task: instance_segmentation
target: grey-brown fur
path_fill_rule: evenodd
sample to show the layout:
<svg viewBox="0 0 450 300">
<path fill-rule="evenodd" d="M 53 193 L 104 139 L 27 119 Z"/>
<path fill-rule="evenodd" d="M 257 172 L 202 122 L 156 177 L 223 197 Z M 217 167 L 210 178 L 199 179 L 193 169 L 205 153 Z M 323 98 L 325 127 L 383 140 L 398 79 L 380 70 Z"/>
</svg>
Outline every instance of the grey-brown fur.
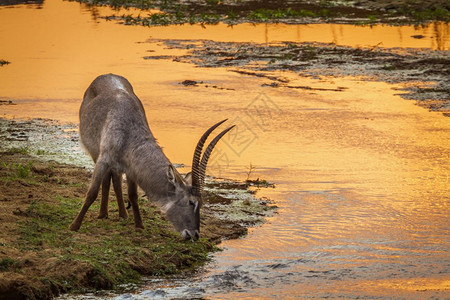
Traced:
<svg viewBox="0 0 450 300">
<path fill-rule="evenodd" d="M 133 211 L 136 229 L 144 228 L 140 215 L 137 199 L 137 186 L 141 187 L 150 199 L 154 201 L 160 206 L 176 229 L 185 238 L 199 238 L 201 194 L 195 193 L 190 180 L 183 178 L 172 165 L 157 143 L 148 125 L 144 109 L 140 101 L 134 93 L 132 86 L 124 77 L 112 74 L 106 74 L 96 78 L 86 90 L 80 110 L 80 136 L 82 144 L 95 162 L 95 166 L 91 184 L 87 193 L 85 202 L 80 212 L 71 225 L 70 230 L 78 230 L 89 207 L 95 200 L 102 184 L 102 200 L 99 218 L 107 217 L 108 195 L 110 184 L 112 180 L 119 206 L 119 217 L 127 218 L 127 214 L 122 197 L 121 182 L 122 174 L 126 174 L 129 198 Z M 215 143 L 208 148 L 214 148 Z M 231 129 L 231 127 L 221 134 Z"/>
</svg>

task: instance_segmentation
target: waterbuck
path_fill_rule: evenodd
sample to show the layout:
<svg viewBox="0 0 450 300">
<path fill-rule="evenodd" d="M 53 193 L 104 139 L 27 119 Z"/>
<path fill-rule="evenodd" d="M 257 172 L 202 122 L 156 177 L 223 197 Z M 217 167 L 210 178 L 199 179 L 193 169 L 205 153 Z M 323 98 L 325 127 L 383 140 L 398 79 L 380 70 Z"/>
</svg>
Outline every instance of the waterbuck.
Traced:
<svg viewBox="0 0 450 300">
<path fill-rule="evenodd" d="M 201 193 L 204 185 L 206 166 L 210 155 L 215 145 L 234 125 L 224 130 L 211 141 L 202 156 L 202 150 L 205 142 L 211 132 L 226 120 L 220 122 L 214 125 L 205 132 L 198 142 L 193 156 L 192 171 L 183 178 L 169 161 L 156 141 L 149 127 L 142 104 L 135 94 L 129 81 L 123 77 L 112 74 L 98 76 L 86 90 L 80 109 L 80 126 L 79 131 L 82 144 L 92 158 L 95 164 L 92 180 L 83 205 L 80 212 L 69 228 L 74 231 L 78 230 L 87 211 L 96 198 L 102 185 L 102 197 L 99 218 L 107 217 L 108 195 L 111 180 L 117 198 L 120 217 L 126 218 L 127 214 L 122 197 L 122 174 L 126 174 L 129 200 L 133 210 L 134 220 L 136 229 L 143 229 L 143 225 L 139 210 L 137 199 L 137 186 L 141 187 L 149 198 L 157 203 L 178 232 L 186 239 L 199 239 L 200 229 L 200 208 L 202 204 Z"/>
</svg>

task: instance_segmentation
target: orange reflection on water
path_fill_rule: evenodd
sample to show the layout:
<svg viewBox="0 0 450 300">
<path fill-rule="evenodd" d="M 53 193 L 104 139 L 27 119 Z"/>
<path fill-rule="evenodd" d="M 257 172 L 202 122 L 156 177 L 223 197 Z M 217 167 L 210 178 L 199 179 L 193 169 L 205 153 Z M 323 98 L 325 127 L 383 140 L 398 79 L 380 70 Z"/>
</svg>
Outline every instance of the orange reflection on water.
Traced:
<svg viewBox="0 0 450 300">
<path fill-rule="evenodd" d="M 231 25 L 221 23 L 214 25 L 194 25 L 156 26 L 150 28 L 150 32 L 153 38 L 170 39 L 204 39 L 228 42 L 245 42 L 268 43 L 284 41 L 293 42 L 308 42 L 331 43 L 354 47 L 384 47 L 389 48 L 393 47 L 408 48 L 427 48 L 435 50 L 450 50 L 450 24 L 443 22 L 435 22 L 425 25 L 394 26 L 379 24 L 370 25 L 330 24 L 289 24 L 267 23 L 259 24 L 247 23 Z M 94 16 L 102 15 L 107 16 L 113 13 L 109 8 L 103 7 L 101 8 L 89 8 Z M 115 14 L 143 15 L 141 11 L 129 11 L 125 10 Z"/>
<path fill-rule="evenodd" d="M 0 10 L 0 42 L 2 49 L 2 59 L 9 60 L 11 64 L 1 69 L 0 76 L 1 80 L 0 95 L 13 99 L 33 99 L 37 98 L 52 99 L 79 99 L 91 80 L 98 74 L 113 71 L 120 72 L 117 66 L 124 72 L 130 68 L 139 69 L 139 63 L 143 60 L 138 52 L 145 53 L 145 47 L 135 43 L 145 40 L 147 36 L 142 29 L 133 32 L 126 27 L 104 22 L 101 24 L 91 20 L 90 16 L 80 12 L 80 4 L 53 0 L 44 2 L 43 8 L 38 10 L 24 7 L 16 8 L 6 8 Z"/>
<path fill-rule="evenodd" d="M 396 27 L 387 25 L 359 26 L 344 24 L 301 24 L 297 25 L 283 24 L 241 24 L 230 26 L 226 24 L 210 25 L 205 29 L 199 25 L 183 25 L 189 28 L 184 31 L 174 31 L 172 26 L 159 28 L 154 26 L 151 30 L 152 37 L 158 38 L 181 39 L 208 39 L 226 42 L 246 42 L 267 43 L 284 41 L 293 42 L 308 42 L 331 43 L 338 45 L 357 47 L 375 47 L 426 48 L 437 50 L 450 50 L 450 23 L 436 22 L 423 27 L 401 26 Z"/>
<path fill-rule="evenodd" d="M 334 296 L 357 295 L 363 296 L 396 294 L 408 297 L 420 290 L 427 298 L 435 292 L 442 296 L 448 288 L 448 279 L 437 274 L 445 271 L 446 251 L 450 193 L 450 124 L 449 119 L 439 114 L 431 113 L 393 94 L 396 86 L 380 82 L 366 82 L 351 78 L 325 78 L 321 81 L 307 78 L 298 78 L 304 85 L 325 87 L 340 86 L 348 88 L 341 92 L 315 92 L 271 89 L 263 91 L 280 109 L 267 124 L 266 131 L 258 131 L 259 137 L 240 157 L 231 157 L 238 161 L 240 172 L 232 173 L 233 179 L 239 174 L 244 180 L 249 161 L 256 167 L 251 178 L 271 178 L 278 183 L 276 189 L 260 190 L 258 194 L 274 199 L 279 207 L 278 213 L 266 225 L 251 231 L 247 239 L 224 242 L 224 246 L 233 249 L 217 254 L 221 264 L 226 264 L 231 260 L 235 265 L 254 260 L 258 263 L 265 260 L 289 258 L 305 259 L 313 254 L 314 264 L 302 263 L 293 265 L 289 271 L 310 276 L 311 269 L 338 274 L 339 282 L 327 280 L 319 281 L 325 291 L 334 291 Z M 304 280 L 278 291 L 281 297 L 294 298 L 300 290 L 302 295 L 318 295 L 314 281 Z M 352 279 L 345 278 L 345 271 L 352 270 Z M 411 273 L 424 278 L 419 280 L 410 279 Z M 397 280 L 375 280 L 374 278 L 393 278 Z M 283 75 L 295 82 L 295 76 Z M 245 118 L 245 111 L 238 117 Z"/>
<path fill-rule="evenodd" d="M 157 69 L 158 63 L 143 60 L 142 57 L 147 56 L 149 48 L 157 48 L 158 54 L 172 54 L 180 52 L 166 50 L 144 43 L 148 39 L 206 39 L 235 42 L 262 42 L 291 41 L 300 42 L 313 41 L 358 47 L 363 46 L 430 48 L 435 49 L 449 49 L 450 24 L 436 23 L 424 27 L 402 26 L 398 27 L 379 25 L 370 27 L 336 24 L 289 25 L 283 24 L 242 24 L 231 26 L 225 24 L 211 25 L 205 27 L 198 25 L 179 25 L 160 27 L 125 26 L 103 20 L 98 16 L 116 13 L 105 7 L 95 8 L 77 3 L 57 0 L 46 0 L 40 10 L 24 6 L 0 9 L 0 33 L 1 59 L 9 60 L 11 64 L 0 68 L 0 95 L 7 99 L 78 99 L 94 77 L 101 73 L 114 72 L 124 75 L 134 82 L 161 82 L 166 76 Z"/>
<path fill-rule="evenodd" d="M 446 291 L 450 290 L 450 280 L 447 278 L 438 279 L 420 278 L 407 278 L 405 279 L 400 279 L 380 280 L 362 283 L 357 283 L 362 285 L 361 287 L 365 286 L 370 287 L 369 291 L 374 288 L 379 290 L 383 290 L 392 295 L 406 297 L 408 298 L 408 296 L 414 298 L 414 294 L 428 292 L 429 293 Z M 435 296 L 438 298 L 440 296 Z"/>
<path fill-rule="evenodd" d="M 233 157 L 235 165 L 245 170 L 249 163 L 291 169 L 321 169 L 336 179 L 345 174 L 352 186 L 373 181 L 372 193 L 396 192 L 396 185 L 408 191 L 408 186 L 413 186 L 424 194 L 435 184 L 439 184 L 433 193 L 449 191 L 445 187 L 448 171 L 445 161 L 449 146 L 448 119 L 425 111 L 409 102 L 392 95 L 392 84 L 365 82 L 350 78 L 314 80 L 286 73 L 293 84 L 323 87 L 347 87 L 343 92 L 316 92 L 263 88 L 264 79 L 238 75 L 222 69 L 204 69 L 165 60 L 142 60 L 150 48 L 155 51 L 152 55 L 178 53 L 155 44 L 138 43 L 150 38 L 162 38 L 209 39 L 231 41 L 317 40 L 355 45 L 377 45 L 381 39 L 384 46 L 396 44 L 409 47 L 422 47 L 424 43 L 433 48 L 433 43 L 447 48 L 449 25 L 440 23 L 417 29 L 411 26 L 394 27 L 386 26 L 362 27 L 337 24 L 294 25 L 272 24 L 245 24 L 229 27 L 223 24 L 209 26 L 205 29 L 200 26 L 134 27 L 120 25 L 97 18 L 108 8 L 89 9 L 77 3 L 54 0 L 46 0 L 42 9 L 32 9 L 25 7 L 0 9 L 0 43 L 2 47 L 2 58 L 13 62 L 0 69 L 0 96 L 15 100 L 18 105 L 2 106 L 2 113 L 11 117 L 43 117 L 78 123 L 78 107 L 85 89 L 97 74 L 112 72 L 123 75 L 130 80 L 147 110 L 151 125 L 170 157 L 179 162 L 189 162 L 191 151 L 180 153 L 180 140 L 187 149 L 192 149 L 201 130 L 225 116 L 246 117 L 244 107 L 263 92 L 278 105 L 280 118 L 273 118 L 271 127 L 259 132 L 254 143 L 237 157 Z M 185 79 L 206 80 L 231 89 L 191 88 L 177 84 Z M 424 34 L 427 38 L 420 39 L 409 38 L 414 34 Z M 177 132 L 181 121 L 188 132 Z M 429 171 L 418 174 L 412 170 L 419 170 L 425 166 Z M 279 144 L 275 149 L 267 140 Z M 33 20 L 33 27 L 23 20 Z M 294 160 L 287 164 L 286 157 L 290 157 Z M 346 171 L 346 164 L 352 167 Z"/>
<path fill-rule="evenodd" d="M 304 272 L 320 267 L 337 272 L 342 268 L 366 267 L 355 273 L 360 279 L 362 295 L 390 295 L 379 290 L 386 286 L 390 292 L 409 282 L 400 278 L 396 281 L 389 280 L 392 272 L 401 272 L 406 265 L 419 278 L 410 285 L 417 289 L 448 289 L 447 281 L 426 273 L 444 267 L 449 208 L 450 140 L 450 122 L 443 114 L 431 113 L 396 95 L 398 86 L 380 82 L 369 82 L 351 78 L 303 78 L 288 72 L 280 72 L 274 75 L 287 77 L 292 85 L 327 88 L 346 87 L 340 92 L 261 87 L 266 79 L 229 72 L 225 69 L 207 69 L 165 60 L 142 60 L 151 49 L 153 55 L 180 53 L 157 44 L 140 43 L 152 38 L 212 39 L 222 41 L 317 41 L 356 46 L 408 47 L 426 47 L 434 49 L 448 49 L 449 25 L 438 23 L 424 28 L 377 26 L 372 28 L 347 25 L 319 24 L 315 25 L 245 24 L 229 27 L 223 24 L 208 26 L 129 27 L 98 19 L 98 15 L 106 13 L 104 8 L 87 11 L 83 5 L 55 0 L 47 0 L 39 11 L 24 7 L 0 10 L 0 32 L 1 58 L 13 62 L 0 69 L 0 97 L 15 100 L 17 105 L 1 106 L 1 113 L 10 117 L 46 117 L 63 121 L 78 122 L 77 113 L 83 92 L 96 75 L 108 72 L 118 73 L 128 78 L 143 102 L 153 132 L 172 162 L 189 164 L 196 141 L 203 131 L 218 120 L 228 117 L 233 123 L 245 122 L 251 126 L 256 138 L 245 149 L 224 138 L 215 150 L 226 154 L 230 161 L 221 165 L 212 158 L 207 172 L 230 178 L 246 179 L 249 163 L 257 167 L 251 177 L 277 182 L 277 189 L 262 190 L 259 194 L 269 196 L 281 208 L 268 224 L 254 230 L 244 239 L 224 243 L 236 251 L 218 253 L 220 264 L 251 261 L 256 258 L 260 261 L 314 255 L 314 264 L 298 264 L 291 273 Z M 294 298 L 299 291 L 313 292 L 327 280 L 310 281 L 307 276 L 290 286 L 260 285 L 280 290 L 287 298 Z M 245 108 L 262 94 L 275 105 L 264 115 Z M 186 87 L 178 83 L 186 79 L 205 81 L 205 85 Z M 351 289 L 356 281 L 348 277 L 339 282 Z M 394 271 L 376 269 L 380 262 L 392 267 Z M 380 280 L 372 280 L 372 274 L 376 274 Z M 425 35 L 419 40 L 411 35 Z M 331 292 L 336 286 L 335 282 L 327 292 Z M 227 89 L 214 89 L 213 85 Z"/>
</svg>

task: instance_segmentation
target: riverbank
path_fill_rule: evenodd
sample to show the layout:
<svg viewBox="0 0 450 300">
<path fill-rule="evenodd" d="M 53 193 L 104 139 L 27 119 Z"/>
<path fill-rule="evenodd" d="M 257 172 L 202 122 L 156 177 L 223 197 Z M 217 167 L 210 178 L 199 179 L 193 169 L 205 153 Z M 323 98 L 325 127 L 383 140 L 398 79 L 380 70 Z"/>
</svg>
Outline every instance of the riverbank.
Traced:
<svg viewBox="0 0 450 300">
<path fill-rule="evenodd" d="M 130 13 L 115 15 L 103 16 L 107 19 L 117 19 L 128 25 L 142 25 L 146 26 L 191 23 L 214 24 L 220 22 L 235 24 L 246 22 L 288 23 L 293 24 L 322 23 L 335 23 L 358 24 L 362 25 L 379 23 L 402 24 L 418 24 L 436 20 L 450 22 L 450 4 L 444 0 L 422 1 L 401 1 L 391 0 L 375 1 L 371 0 L 353 1 L 344 0 L 338 1 L 323 1 L 319 0 L 307 1 L 303 0 L 287 1 L 261 1 L 247 0 L 241 1 L 229 0 L 221 1 L 217 0 L 197 1 L 163 1 L 109 0 L 76 0 L 80 2 L 97 5 L 107 5 L 117 8 L 135 7 L 144 10 L 137 15 Z"/>
<path fill-rule="evenodd" d="M 125 284 L 138 284 L 143 276 L 163 276 L 193 272 L 209 260 L 209 253 L 219 250 L 216 245 L 223 239 L 236 238 L 246 234 L 248 226 L 259 224 L 271 210 L 269 202 L 256 199 L 245 184 L 226 182 L 208 183 L 202 217 L 202 238 L 197 242 L 183 241 L 156 207 L 148 199 L 139 198 L 145 229 L 139 232 L 135 231 L 132 219 L 118 220 L 117 205 L 112 192 L 110 206 L 110 219 L 97 219 L 99 205 L 98 200 L 89 211 L 79 232 L 71 232 L 67 228 L 80 209 L 90 180 L 91 172 L 85 168 L 49 160 L 51 155 L 46 148 L 38 149 L 29 142 L 32 130 L 27 130 L 25 124 L 32 127 L 33 121 L 16 121 L 1 119 L 0 170 L 0 218 L 3 230 L 0 234 L 0 299 L 47 299 L 66 292 L 81 292 L 123 288 Z M 55 133 L 55 124 L 40 128 Z M 61 137 L 58 142 L 65 144 Z M 54 159 L 58 156 L 55 148 Z"/>
</svg>

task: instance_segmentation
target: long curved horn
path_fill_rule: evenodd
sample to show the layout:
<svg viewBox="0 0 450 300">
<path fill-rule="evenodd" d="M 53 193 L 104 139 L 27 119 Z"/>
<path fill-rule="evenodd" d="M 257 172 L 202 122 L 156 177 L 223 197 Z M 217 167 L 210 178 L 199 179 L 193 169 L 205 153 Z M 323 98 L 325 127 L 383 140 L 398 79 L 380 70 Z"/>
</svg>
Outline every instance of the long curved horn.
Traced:
<svg viewBox="0 0 450 300">
<path fill-rule="evenodd" d="M 200 186 L 201 184 L 201 175 L 199 167 L 200 163 L 201 155 L 204 144 L 211 132 L 216 128 L 227 120 L 228 119 L 226 119 L 217 123 L 208 129 L 202 136 L 198 142 L 193 156 L 192 171 L 192 183 L 193 193 L 196 195 L 200 196 L 201 190 Z"/>
<path fill-rule="evenodd" d="M 208 146 L 203 154 L 199 168 L 200 174 L 200 192 L 203 188 L 205 179 L 207 163 L 212 151 L 219 140 L 229 131 L 236 126 L 234 125 L 224 130 L 213 139 Z"/>
</svg>

